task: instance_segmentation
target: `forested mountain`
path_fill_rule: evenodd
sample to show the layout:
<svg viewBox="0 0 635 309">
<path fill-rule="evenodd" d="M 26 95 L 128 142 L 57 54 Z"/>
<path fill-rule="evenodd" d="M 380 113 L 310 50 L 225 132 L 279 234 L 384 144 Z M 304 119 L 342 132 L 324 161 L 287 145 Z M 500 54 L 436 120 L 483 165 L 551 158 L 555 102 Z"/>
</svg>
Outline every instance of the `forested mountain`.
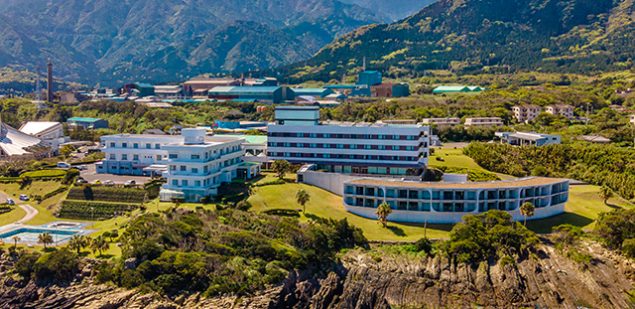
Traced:
<svg viewBox="0 0 635 309">
<path fill-rule="evenodd" d="M 451 69 L 456 72 L 468 73 L 519 70 L 533 70 L 587 73 L 608 70 L 621 70 L 633 67 L 632 59 L 635 54 L 635 1 L 628 0 L 441 0 L 425 8 L 413 16 L 392 24 L 365 26 L 338 39 L 324 48 L 310 60 L 283 69 L 284 73 L 296 80 L 318 79 L 327 80 L 341 77 L 344 71 L 352 72 L 360 67 L 364 56 L 372 66 L 396 76 L 423 74 L 426 69 Z"/>
<path fill-rule="evenodd" d="M 356 4 L 360 6 L 377 12 L 393 21 L 405 18 L 419 11 L 426 6 L 436 1 L 437 0 L 394 0 L 390 1 L 382 0 L 341 0 L 342 2 L 347 3 Z"/>
<path fill-rule="evenodd" d="M 241 71 L 286 64 L 306 59 L 337 36 L 369 23 L 386 21 L 386 18 L 368 9 L 334 0 L 251 0 L 247 1 L 185 0 L 62 0 L 58 1 L 38 0 L 0 0 L 0 66 L 17 65 L 18 69 L 44 66 L 48 57 L 56 64 L 57 75 L 66 79 L 87 82 L 120 82 L 134 80 L 173 81 L 204 72 Z"/>
</svg>

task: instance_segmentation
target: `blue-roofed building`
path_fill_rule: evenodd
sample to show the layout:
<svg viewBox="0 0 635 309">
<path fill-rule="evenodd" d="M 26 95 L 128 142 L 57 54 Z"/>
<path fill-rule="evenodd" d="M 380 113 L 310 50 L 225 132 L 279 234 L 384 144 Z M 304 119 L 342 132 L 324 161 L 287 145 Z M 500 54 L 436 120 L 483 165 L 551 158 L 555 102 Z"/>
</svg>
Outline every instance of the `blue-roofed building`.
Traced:
<svg viewBox="0 0 635 309">
<path fill-rule="evenodd" d="M 333 93 L 333 90 L 332 90 L 328 88 L 291 88 L 289 92 L 287 93 L 291 93 L 293 97 L 292 99 L 294 99 L 301 96 L 310 96 L 320 98 L 324 98 L 329 95 Z"/>
<path fill-rule="evenodd" d="M 285 100 L 282 87 L 274 86 L 262 86 L 258 87 L 238 86 L 223 86 L 219 87 L 215 87 L 208 92 L 209 98 L 224 100 L 255 100 L 260 102 L 281 103 Z"/>
<path fill-rule="evenodd" d="M 80 117 L 74 117 L 66 119 L 67 124 L 72 127 L 80 127 L 84 129 L 100 129 L 102 128 L 107 129 L 109 126 L 108 121 L 100 118 Z"/>
<path fill-rule="evenodd" d="M 129 94 L 132 95 L 140 97 L 153 96 L 155 93 L 155 89 L 154 85 L 148 83 L 144 83 L 136 82 L 138 83 L 128 84 L 124 86 L 124 91 Z"/>
<path fill-rule="evenodd" d="M 358 78 L 358 85 L 365 85 L 369 87 L 372 86 L 382 84 L 382 76 L 381 72 L 377 71 L 364 71 L 359 73 Z"/>
</svg>

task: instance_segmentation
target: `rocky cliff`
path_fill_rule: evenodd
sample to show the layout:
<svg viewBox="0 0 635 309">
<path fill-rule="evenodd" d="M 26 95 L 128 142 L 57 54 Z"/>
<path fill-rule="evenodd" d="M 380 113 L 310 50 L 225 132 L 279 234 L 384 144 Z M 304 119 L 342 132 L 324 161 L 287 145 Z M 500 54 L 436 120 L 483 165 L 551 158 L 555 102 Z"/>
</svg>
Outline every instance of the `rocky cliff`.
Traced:
<svg viewBox="0 0 635 309">
<path fill-rule="evenodd" d="M 393 308 L 397 307 L 420 308 L 454 308 L 479 306 L 497 308 L 541 307 L 556 308 L 570 308 L 578 306 L 593 308 L 635 308 L 632 298 L 635 278 L 635 263 L 603 249 L 598 244 L 587 244 L 585 250 L 593 257 L 590 263 L 584 265 L 574 262 L 549 245 L 544 245 L 531 257 L 518 263 L 500 263 L 493 265 L 482 264 L 476 267 L 462 265 L 452 266 L 442 257 L 424 258 L 408 255 L 354 250 L 342 256 L 341 265 L 321 279 L 316 279 L 308 274 L 291 274 L 282 286 L 272 288 L 249 297 L 239 297 L 231 296 L 207 299 L 199 295 L 181 296 L 174 299 L 168 299 L 153 293 L 143 293 L 95 283 L 89 262 L 71 286 L 39 286 L 32 282 L 17 280 L 5 271 L 11 266 L 6 263 L 0 269 L 0 308 L 232 308 Z"/>
</svg>

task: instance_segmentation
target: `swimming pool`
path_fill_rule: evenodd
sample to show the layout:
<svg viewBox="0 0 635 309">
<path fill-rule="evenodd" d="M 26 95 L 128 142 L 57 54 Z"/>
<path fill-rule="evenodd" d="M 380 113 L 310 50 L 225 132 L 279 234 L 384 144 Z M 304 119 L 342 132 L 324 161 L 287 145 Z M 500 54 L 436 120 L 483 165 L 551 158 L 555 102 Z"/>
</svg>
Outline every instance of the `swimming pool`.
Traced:
<svg viewBox="0 0 635 309">
<path fill-rule="evenodd" d="M 36 227 L 21 227 L 1 233 L 0 234 L 0 239 L 5 243 L 13 243 L 14 241 L 13 237 L 16 236 L 19 238 L 19 243 L 32 244 L 38 244 L 38 236 L 44 233 L 48 233 L 52 236 L 53 240 L 53 244 L 59 244 L 63 243 L 67 241 L 74 235 L 80 234 L 84 231 L 78 230 L 71 230 L 59 229 Z"/>
</svg>

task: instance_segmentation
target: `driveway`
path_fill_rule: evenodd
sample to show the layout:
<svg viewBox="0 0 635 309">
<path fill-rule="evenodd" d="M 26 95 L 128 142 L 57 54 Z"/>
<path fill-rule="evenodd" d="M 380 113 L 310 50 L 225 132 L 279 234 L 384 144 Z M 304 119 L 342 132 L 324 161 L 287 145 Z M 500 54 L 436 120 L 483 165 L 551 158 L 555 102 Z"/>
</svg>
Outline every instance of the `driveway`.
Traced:
<svg viewBox="0 0 635 309">
<path fill-rule="evenodd" d="M 22 205 L 18 205 L 26 212 L 26 215 L 21 219 L 16 222 L 18 224 L 24 224 L 29 221 L 33 219 L 34 217 L 38 215 L 39 211 L 33 207 L 29 205 L 25 204 L 20 204 Z"/>
</svg>

